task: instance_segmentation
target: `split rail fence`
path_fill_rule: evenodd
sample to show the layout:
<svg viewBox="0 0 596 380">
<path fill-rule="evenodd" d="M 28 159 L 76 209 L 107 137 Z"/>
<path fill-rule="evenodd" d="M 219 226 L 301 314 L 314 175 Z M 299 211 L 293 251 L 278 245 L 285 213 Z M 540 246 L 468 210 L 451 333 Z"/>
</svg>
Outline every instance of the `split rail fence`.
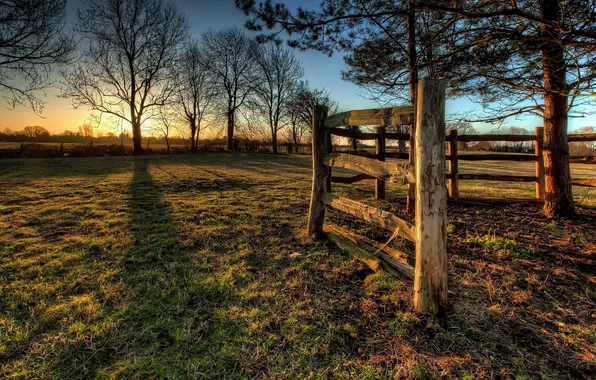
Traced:
<svg viewBox="0 0 596 380">
<path fill-rule="evenodd" d="M 412 106 L 348 112 L 327 117 L 327 108 L 316 105 L 313 115 L 312 151 L 313 157 L 313 179 L 307 231 L 309 236 L 324 234 L 343 250 L 362 260 L 375 270 L 383 268 L 393 273 L 400 273 L 414 280 L 414 307 L 419 312 L 440 313 L 447 307 L 447 261 L 446 254 L 447 198 L 445 164 L 445 82 L 436 80 L 419 81 L 414 145 L 415 155 L 415 165 L 384 162 L 384 141 L 391 135 L 379 129 L 377 134 L 358 133 L 359 138 L 377 138 L 377 158 L 371 158 L 345 153 L 332 153 L 331 135 L 345 135 L 346 130 L 337 127 L 343 125 L 392 125 L 415 119 Z M 360 173 L 343 182 L 348 183 L 367 178 L 376 178 L 377 195 L 384 194 L 384 181 L 415 184 L 415 226 L 386 211 L 331 193 L 331 182 L 338 179 L 332 176 L 332 167 L 340 167 Z M 397 236 L 415 243 L 416 257 L 415 268 L 405 262 L 406 254 L 383 244 L 334 225 L 325 225 L 325 211 L 327 206 L 375 224 L 391 232 L 393 237 Z"/>
<path fill-rule="evenodd" d="M 450 130 L 445 138 L 448 148 L 448 153 L 445 158 L 449 165 L 449 169 L 445 177 L 449 180 L 448 189 L 450 198 L 460 198 L 459 189 L 459 181 L 470 180 L 516 182 L 535 182 L 535 199 L 543 201 L 545 192 L 545 174 L 543 154 L 544 146 L 543 127 L 536 127 L 534 135 L 492 134 L 476 135 L 458 135 L 457 130 Z M 334 127 L 329 129 L 331 134 L 348 138 L 355 138 L 359 140 L 375 140 L 376 153 L 370 154 L 361 152 L 356 154 L 383 161 L 389 158 L 404 159 L 409 160 L 409 153 L 403 152 L 386 152 L 386 140 L 393 140 L 410 141 L 410 135 L 406 133 L 388 133 L 385 126 L 378 126 L 375 133 L 368 133 Z M 459 166 L 459 161 L 474 161 L 535 162 L 535 175 L 527 175 L 460 173 Z M 534 154 L 482 153 L 460 153 L 457 146 L 461 142 L 534 142 Z M 411 107 L 399 107 L 400 116 L 400 120 L 392 119 L 377 120 L 392 123 L 386 125 L 406 124 L 411 121 L 408 117 L 407 111 L 413 112 Z M 365 174 L 360 174 L 352 177 L 338 176 L 331 177 L 331 182 L 342 183 L 352 183 L 365 179 L 375 178 Z M 568 134 L 568 142 L 585 142 L 596 141 L 596 134 Z M 596 178 L 572 178 L 572 186 L 596 187 Z M 385 199 L 385 184 L 383 180 L 377 179 L 375 186 L 375 199 Z M 338 117 L 345 114 L 340 114 L 331 118 L 333 127 L 341 123 L 352 126 L 360 121 Z M 585 163 L 586 161 L 579 159 L 571 159 L 570 163 Z M 508 197 L 501 200 L 513 200 Z M 366 110 L 371 113 L 376 110 Z M 483 199 L 478 196 L 473 199 Z M 360 113 L 366 111 L 356 111 Z"/>
</svg>

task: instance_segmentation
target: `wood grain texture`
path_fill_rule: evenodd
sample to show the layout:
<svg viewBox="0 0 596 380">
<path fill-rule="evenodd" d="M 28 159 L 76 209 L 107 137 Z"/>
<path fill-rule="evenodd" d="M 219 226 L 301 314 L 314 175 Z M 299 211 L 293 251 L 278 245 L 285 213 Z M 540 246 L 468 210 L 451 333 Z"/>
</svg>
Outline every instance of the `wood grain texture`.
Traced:
<svg viewBox="0 0 596 380">
<path fill-rule="evenodd" d="M 330 183 L 330 168 L 324 165 L 323 159 L 327 154 L 326 132 L 322 126 L 323 121 L 327 115 L 327 108 L 323 106 L 315 106 L 313 111 L 312 140 L 312 156 L 313 174 L 311 196 L 311 200 L 309 208 L 307 231 L 308 236 L 315 234 L 322 233 L 325 214 L 325 204 L 322 199 L 322 197 L 326 190 L 328 179 Z"/>
<path fill-rule="evenodd" d="M 359 110 L 354 110 L 341 113 L 330 116 L 325 120 L 325 127 L 331 127 L 356 126 L 371 126 L 384 125 L 386 126 L 407 124 L 411 122 L 414 114 L 414 110 L 413 107 L 394 107 L 390 108 L 371 109 Z"/>
<path fill-rule="evenodd" d="M 544 127 L 535 127 L 535 138 L 536 136 L 535 151 L 536 160 L 535 169 L 535 179 L 536 183 L 535 188 L 535 194 L 537 199 L 544 199 L 545 189 L 545 173 L 543 151 L 543 145 Z"/>
<path fill-rule="evenodd" d="M 415 235 L 412 225 L 389 212 L 346 198 L 337 195 L 332 193 L 325 193 L 322 197 L 323 202 L 327 205 L 333 208 L 377 225 L 393 233 L 398 230 L 397 234 L 401 237 L 405 238 L 411 241 L 415 241 Z"/>
<path fill-rule="evenodd" d="M 379 137 L 376 141 L 376 152 L 377 160 L 384 162 L 385 160 L 386 147 L 385 134 L 385 126 L 380 126 L 375 129 Z M 375 197 L 377 200 L 381 200 L 385 199 L 385 181 L 377 178 L 375 181 Z"/>
<path fill-rule="evenodd" d="M 382 269 L 393 275 L 401 274 L 410 279 L 414 279 L 414 269 L 413 267 L 390 256 L 384 251 L 374 247 L 363 240 L 361 236 L 350 232 L 334 225 L 326 225 L 324 230 L 328 238 L 337 245 L 342 250 L 356 258 L 366 263 L 369 267 L 375 271 Z"/>
<path fill-rule="evenodd" d="M 536 182 L 536 176 L 520 176 L 504 175 L 482 174 L 459 174 L 459 180 L 476 180 L 493 181 L 516 182 Z"/>
<path fill-rule="evenodd" d="M 414 182 L 415 178 L 408 164 L 400 164 L 392 162 L 382 162 L 374 159 L 343 153 L 332 153 L 323 158 L 323 163 L 328 166 L 339 167 L 370 175 L 383 180 L 391 182 L 404 184 Z"/>
<path fill-rule="evenodd" d="M 457 130 L 450 130 L 448 134 L 449 148 L 449 166 L 451 177 L 449 181 L 449 196 L 456 199 L 459 195 L 459 187 L 458 183 L 459 179 L 458 158 L 458 135 Z"/>
<path fill-rule="evenodd" d="M 437 80 L 423 80 L 418 83 L 418 89 L 415 140 L 416 164 L 416 192 L 415 197 L 416 222 L 415 226 L 416 236 L 416 259 L 414 289 L 414 307 L 417 312 L 436 314 L 442 314 L 447 307 L 447 266 L 446 243 L 447 215 L 447 190 L 445 184 L 445 124 L 444 120 L 445 110 L 445 82 Z"/>
<path fill-rule="evenodd" d="M 569 134 L 568 137 L 568 141 L 571 142 L 585 142 L 596 141 L 596 134 Z"/>
<path fill-rule="evenodd" d="M 577 179 L 572 179 L 572 184 L 573 186 L 590 187 L 596 187 L 596 179 L 589 179 L 575 178 Z"/>
</svg>

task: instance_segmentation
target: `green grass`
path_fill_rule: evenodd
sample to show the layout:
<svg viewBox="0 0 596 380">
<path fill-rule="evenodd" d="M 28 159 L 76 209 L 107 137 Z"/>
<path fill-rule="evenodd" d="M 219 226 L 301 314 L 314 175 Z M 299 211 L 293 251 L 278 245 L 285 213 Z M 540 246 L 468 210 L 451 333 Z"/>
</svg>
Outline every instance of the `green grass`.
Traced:
<svg viewBox="0 0 596 380">
<path fill-rule="evenodd" d="M 492 253 L 465 244 L 466 234 L 487 235 L 473 220 L 450 214 L 450 286 L 453 309 L 445 321 L 415 315 L 411 309 L 412 283 L 380 273 L 373 273 L 325 241 L 311 242 L 304 233 L 310 188 L 310 161 L 308 157 L 247 154 L 194 155 L 0 161 L 0 378 L 259 378 L 431 378 L 440 376 L 468 378 L 531 376 L 538 379 L 546 361 L 553 377 L 580 376 L 590 373 L 596 353 L 595 328 L 589 311 L 593 306 L 593 265 L 586 271 L 549 251 L 549 243 L 533 247 L 530 257 L 507 256 L 498 262 Z M 399 212 L 394 195 L 404 195 L 405 187 L 389 185 L 389 201 L 373 202 L 371 180 L 354 185 L 337 186 L 335 191 Z M 558 224 L 556 232 L 537 216 L 536 225 L 561 240 L 561 231 L 577 238 L 578 252 L 595 243 L 592 236 L 578 235 L 572 225 Z M 388 238 L 380 230 L 330 212 L 328 217 L 378 239 Z M 519 249 L 528 249 L 535 243 L 504 234 L 501 239 L 514 239 Z M 574 249 L 565 254 L 580 255 Z"/>
<path fill-rule="evenodd" d="M 466 239 L 466 243 L 467 243 L 473 246 L 481 247 L 489 251 L 497 254 L 519 256 L 527 256 L 532 253 L 529 250 L 520 248 L 515 240 L 501 237 L 497 237 L 493 235 L 485 235 L 481 236 L 471 236 Z"/>
</svg>

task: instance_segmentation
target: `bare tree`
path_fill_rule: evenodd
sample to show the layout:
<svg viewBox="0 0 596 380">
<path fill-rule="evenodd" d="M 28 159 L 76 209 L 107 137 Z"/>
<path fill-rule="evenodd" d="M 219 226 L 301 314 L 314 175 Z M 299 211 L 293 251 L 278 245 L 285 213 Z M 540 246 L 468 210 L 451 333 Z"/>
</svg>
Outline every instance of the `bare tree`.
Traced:
<svg viewBox="0 0 596 380">
<path fill-rule="evenodd" d="M 219 98 L 227 120 L 227 142 L 228 150 L 234 150 L 235 117 L 237 112 L 245 103 L 257 84 L 259 79 L 255 76 L 256 70 L 254 53 L 255 53 L 256 42 L 238 29 L 233 28 L 216 31 L 210 30 L 202 35 L 202 44 L 205 50 L 204 60 L 206 69 L 213 75 L 214 82 L 221 91 Z"/>
<path fill-rule="evenodd" d="M 72 39 L 63 34 L 66 0 L 6 0 L 0 2 L 0 92 L 11 108 L 19 104 L 30 107 L 35 113 L 40 114 L 43 108 L 44 103 L 35 93 L 51 84 L 50 69 L 52 65 L 66 62 L 74 46 Z"/>
<path fill-rule="evenodd" d="M 40 126 L 26 126 L 23 131 L 23 134 L 28 137 L 33 138 L 45 137 L 50 135 L 49 131 L 45 128 Z"/>
<path fill-rule="evenodd" d="M 315 89 L 311 89 L 308 81 L 301 81 L 294 89 L 291 100 L 289 101 L 288 112 L 286 116 L 288 119 L 290 140 L 291 140 L 297 153 L 299 145 L 303 140 L 303 137 L 310 133 L 312 127 L 313 107 L 316 105 L 322 105 L 328 107 L 328 114 L 332 115 L 339 112 L 339 104 L 331 99 L 329 93 L 325 90 Z"/>
<path fill-rule="evenodd" d="M 163 107 L 159 109 L 159 116 L 157 120 L 153 120 L 149 129 L 150 133 L 155 134 L 163 138 L 166 144 L 167 150 L 167 154 L 170 154 L 171 150 L 171 136 L 177 129 L 177 116 L 176 112 L 172 109 L 167 107 Z"/>
<path fill-rule="evenodd" d="M 88 123 L 86 123 L 78 127 L 78 132 L 80 136 L 85 137 L 93 137 L 94 133 L 94 131 L 92 125 Z"/>
<path fill-rule="evenodd" d="M 143 153 L 141 142 L 141 126 L 149 118 L 155 116 L 155 110 L 165 105 L 174 93 L 173 69 L 177 53 L 186 36 L 188 27 L 185 18 L 173 5 L 166 4 L 163 0 L 87 0 L 84 9 L 79 11 L 77 29 L 89 44 L 80 54 L 79 63 L 71 70 L 64 73 L 63 97 L 71 97 L 73 107 L 88 106 L 101 113 L 110 114 L 123 119 L 132 126 L 134 154 Z"/>
<path fill-rule="evenodd" d="M 255 89 L 255 98 L 257 106 L 261 109 L 267 120 L 270 130 L 273 153 L 278 153 L 278 132 L 285 125 L 284 118 L 288 111 L 294 88 L 297 86 L 300 79 L 304 75 L 304 71 L 300 63 L 288 49 L 273 43 L 269 43 L 264 45 L 259 46 L 257 54 L 255 56 L 258 68 L 259 85 Z"/>
<path fill-rule="evenodd" d="M 570 142 L 570 154 L 577 155 L 584 155 L 584 156 L 596 154 L 596 141 L 587 141 L 583 142 Z M 584 126 L 572 131 L 572 133 L 581 134 L 596 134 L 596 127 L 592 126 Z"/>
<path fill-rule="evenodd" d="M 202 61 L 203 52 L 201 49 L 198 41 L 194 40 L 188 43 L 182 55 L 181 60 L 177 68 L 177 77 L 178 89 L 176 98 L 175 107 L 188 124 L 190 131 L 191 150 L 194 152 L 198 151 L 199 143 L 199 136 L 202 128 L 202 124 L 206 117 L 214 109 L 217 94 L 212 77 Z"/>
</svg>

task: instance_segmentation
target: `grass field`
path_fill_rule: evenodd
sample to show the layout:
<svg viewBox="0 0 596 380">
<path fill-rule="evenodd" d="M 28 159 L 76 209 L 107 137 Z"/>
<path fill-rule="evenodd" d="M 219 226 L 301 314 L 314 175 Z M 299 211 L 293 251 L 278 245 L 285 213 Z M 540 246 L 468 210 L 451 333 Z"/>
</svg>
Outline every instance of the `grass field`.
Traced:
<svg viewBox="0 0 596 380">
<path fill-rule="evenodd" d="M 0 161 L 0 377 L 13 379 L 162 378 L 436 378 L 590 378 L 596 371 L 596 210 L 583 207 L 577 220 L 549 221 L 534 204 L 493 207 L 450 205 L 448 234 L 450 313 L 440 320 L 415 315 L 411 308 L 412 282 L 371 271 L 325 241 L 311 242 L 304 234 L 311 182 L 308 156 L 241 154 L 192 155 Z M 388 201 L 372 201 L 372 180 L 354 185 L 336 185 L 333 191 L 388 209 L 402 217 L 404 186 L 388 185 Z M 496 183 L 494 190 L 476 181 L 461 181 L 463 195 L 533 196 L 533 184 Z M 330 211 L 328 219 L 381 241 L 389 236 L 376 228 Z M 596 206 L 596 190 L 576 188 L 576 199 L 584 206 Z M 584 177 L 594 176 L 594 166 L 573 165 L 574 171 Z M 497 170 L 497 162 L 461 169 L 483 172 Z M 507 166 L 510 172 L 534 171 L 530 165 Z M 394 243 L 405 250 L 412 249 L 399 241 Z"/>
</svg>

